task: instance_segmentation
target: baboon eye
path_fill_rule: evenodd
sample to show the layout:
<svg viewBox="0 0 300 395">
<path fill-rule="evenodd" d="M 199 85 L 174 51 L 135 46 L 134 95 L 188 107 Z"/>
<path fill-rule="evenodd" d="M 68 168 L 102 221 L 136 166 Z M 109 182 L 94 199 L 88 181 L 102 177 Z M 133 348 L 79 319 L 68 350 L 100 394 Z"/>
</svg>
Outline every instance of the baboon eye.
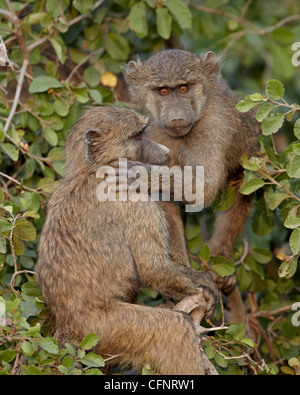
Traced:
<svg viewBox="0 0 300 395">
<path fill-rule="evenodd" d="M 181 93 L 186 93 L 188 90 L 188 86 L 186 85 L 182 85 L 178 87 L 178 91 Z"/>
<path fill-rule="evenodd" d="M 160 88 L 159 91 L 160 94 L 163 95 L 168 95 L 169 93 L 169 89 L 164 87 L 165 88 Z"/>
</svg>

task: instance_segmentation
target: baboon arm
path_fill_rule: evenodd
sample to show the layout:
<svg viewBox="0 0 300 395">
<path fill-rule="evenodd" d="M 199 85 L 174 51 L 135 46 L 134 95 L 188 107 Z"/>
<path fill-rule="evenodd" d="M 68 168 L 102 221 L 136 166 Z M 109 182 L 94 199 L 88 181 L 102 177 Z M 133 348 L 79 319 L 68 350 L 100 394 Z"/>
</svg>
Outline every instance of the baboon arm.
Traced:
<svg viewBox="0 0 300 395">
<path fill-rule="evenodd" d="M 238 237 L 242 233 L 251 207 L 251 201 L 248 197 L 241 194 L 237 190 L 233 206 L 228 210 L 219 214 L 216 220 L 215 227 L 211 240 L 209 242 L 210 249 L 213 255 L 219 255 L 230 258 L 235 243 Z M 245 316 L 243 303 L 239 292 L 235 285 L 236 277 L 232 276 L 233 277 L 221 279 L 220 277 L 216 280 L 221 290 L 223 290 L 229 287 L 229 297 L 231 305 L 231 309 L 234 322 L 241 323 L 245 323 Z"/>
<path fill-rule="evenodd" d="M 151 288 L 168 297 L 176 301 L 180 301 L 185 297 L 189 295 L 195 294 L 197 292 L 197 288 L 196 284 L 183 273 L 177 269 L 176 265 L 170 260 L 166 262 L 166 259 L 164 264 L 160 263 L 159 265 L 155 264 L 149 255 L 149 261 L 151 260 L 153 263 L 148 264 L 147 266 L 143 265 L 143 269 L 139 269 L 140 278 L 143 286 Z"/>
<path fill-rule="evenodd" d="M 248 196 L 244 196 L 237 191 L 235 197 L 233 205 L 229 210 L 222 212 L 217 216 L 214 227 L 214 231 L 209 243 L 209 245 L 212 255 L 220 255 L 230 259 L 235 242 L 241 233 L 242 233 L 251 207 L 251 201 Z"/>
</svg>

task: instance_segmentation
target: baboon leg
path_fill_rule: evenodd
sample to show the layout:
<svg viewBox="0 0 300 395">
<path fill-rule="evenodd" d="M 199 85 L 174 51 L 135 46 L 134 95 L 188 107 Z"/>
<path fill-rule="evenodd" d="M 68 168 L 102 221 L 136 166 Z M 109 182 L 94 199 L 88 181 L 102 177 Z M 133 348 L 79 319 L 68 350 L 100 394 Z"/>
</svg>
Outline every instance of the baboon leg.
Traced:
<svg viewBox="0 0 300 395">
<path fill-rule="evenodd" d="M 238 237 L 243 231 L 251 206 L 251 202 L 249 198 L 241 194 L 237 190 L 233 206 L 228 210 L 218 215 L 215 225 L 215 229 L 209 244 L 212 255 L 218 255 L 230 258 L 235 243 Z M 234 286 L 229 295 L 229 299 L 230 299 L 233 322 L 240 323 L 245 323 L 245 316 L 243 303 L 238 289 Z M 228 280 L 224 279 L 225 283 Z M 229 277 L 228 281 L 231 281 Z"/>
<path fill-rule="evenodd" d="M 94 351 L 102 355 L 115 355 L 119 358 L 112 360 L 124 363 L 132 363 L 135 368 L 140 369 L 147 362 L 154 370 L 163 375 L 203 375 L 204 373 L 198 342 L 190 317 L 184 313 L 158 308 L 154 308 L 121 302 L 114 302 L 106 312 L 102 312 L 99 316 L 95 317 L 95 313 L 90 315 L 85 324 L 89 323 L 89 330 L 99 336 L 99 342 Z"/>
<path fill-rule="evenodd" d="M 180 207 L 172 202 L 162 202 L 161 204 L 166 215 L 166 218 L 169 226 L 170 240 L 170 246 L 171 250 L 172 260 L 177 263 L 185 266 L 190 267 L 190 262 L 187 251 L 185 237 L 184 227 L 182 219 L 180 212 Z"/>
</svg>

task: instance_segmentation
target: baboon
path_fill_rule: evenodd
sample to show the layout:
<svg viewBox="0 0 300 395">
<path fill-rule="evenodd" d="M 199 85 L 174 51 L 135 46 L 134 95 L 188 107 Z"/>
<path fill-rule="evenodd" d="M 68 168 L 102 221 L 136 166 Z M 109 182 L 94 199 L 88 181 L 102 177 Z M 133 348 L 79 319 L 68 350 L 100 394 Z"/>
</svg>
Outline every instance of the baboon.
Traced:
<svg viewBox="0 0 300 395">
<path fill-rule="evenodd" d="M 243 173 L 241 162 L 241 155 L 253 156 L 257 149 L 257 138 L 260 132 L 260 126 L 256 120 L 254 111 L 244 114 L 237 111 L 236 104 L 239 99 L 220 74 L 221 57 L 211 52 L 198 55 L 186 51 L 173 49 L 162 51 L 151 57 L 143 63 L 139 60 L 130 62 L 124 69 L 124 76 L 129 86 L 133 105 L 150 116 L 149 134 L 154 141 L 164 145 L 170 149 L 170 166 L 204 166 L 204 197 L 206 206 L 211 205 L 219 192 L 224 190 L 231 182 L 240 183 Z M 213 234 L 209 244 L 212 254 L 230 258 L 236 238 L 242 233 L 251 204 L 249 198 L 240 194 L 237 188 L 234 204 L 229 210 L 217 216 Z M 172 258 L 177 262 L 190 266 L 184 236 L 184 229 L 178 205 L 167 201 L 163 206 L 168 219 L 171 238 Z M 231 300 L 234 321 L 243 322 L 243 307 L 240 296 L 235 287 L 235 275 L 222 280 L 215 276 L 220 288 L 228 292 L 232 291 Z"/>
<path fill-rule="evenodd" d="M 204 374 L 195 328 L 188 314 L 161 308 L 154 308 L 137 304 L 137 298 L 140 287 L 150 287 L 177 302 L 189 295 L 197 294 L 199 286 L 207 304 L 207 314 L 211 313 L 218 294 L 218 290 L 210 274 L 181 266 L 171 260 L 168 226 L 163 211 L 157 203 L 150 201 L 98 201 L 96 191 L 100 181 L 96 177 L 97 169 L 119 158 L 161 164 L 167 160 L 168 149 L 154 142 L 143 133 L 148 119 L 132 110 L 110 107 L 98 107 L 87 111 L 77 122 L 68 134 L 66 144 L 66 174 L 49 201 L 46 221 L 38 246 L 37 279 L 51 315 L 51 331 L 60 344 L 67 342 L 77 346 L 90 331 L 100 337 L 94 351 L 104 356 L 117 356 L 114 360 L 123 363 L 131 363 L 137 368 L 142 368 L 147 353 L 147 361 L 153 369 L 161 374 Z"/>
</svg>

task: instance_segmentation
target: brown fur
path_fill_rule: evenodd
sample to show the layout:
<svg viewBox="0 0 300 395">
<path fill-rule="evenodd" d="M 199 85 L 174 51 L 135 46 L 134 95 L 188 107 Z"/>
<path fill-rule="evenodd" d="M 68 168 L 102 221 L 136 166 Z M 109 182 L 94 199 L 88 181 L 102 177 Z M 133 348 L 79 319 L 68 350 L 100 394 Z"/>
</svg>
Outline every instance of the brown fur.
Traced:
<svg viewBox="0 0 300 395">
<path fill-rule="evenodd" d="M 124 70 L 124 76 L 129 85 L 133 103 L 141 110 L 145 111 L 150 116 L 149 135 L 156 141 L 170 148 L 170 166 L 204 166 L 205 181 L 204 179 L 205 206 L 209 206 L 220 191 L 224 190 L 230 181 L 237 178 L 241 172 L 241 155 L 253 156 L 257 149 L 257 138 L 260 132 L 260 128 L 253 111 L 244 114 L 237 111 L 236 103 L 240 100 L 228 86 L 220 73 L 220 57 L 210 52 L 199 55 L 179 50 L 167 50 L 158 53 L 143 63 L 131 61 Z M 226 212 L 220 214 L 216 220 L 214 233 L 209 243 L 213 255 L 222 255 L 230 258 L 235 241 L 243 230 L 250 207 L 250 200 L 237 191 L 233 207 Z M 184 244 L 184 234 L 179 213 L 174 207 L 174 203 L 162 203 L 170 225 L 172 255 L 174 260 L 179 263 L 184 259 L 184 265 L 189 266 L 188 254 L 180 250 Z M 228 290 L 233 286 L 234 276 L 228 283 L 227 279 L 219 282 L 221 288 Z M 179 94 L 178 87 L 186 84 L 189 88 L 187 94 Z M 165 87 L 171 92 L 166 96 L 162 96 L 158 90 Z"/>
<path fill-rule="evenodd" d="M 147 352 L 150 366 L 162 374 L 203 374 L 202 362 L 193 325 L 188 315 L 179 312 L 136 305 L 139 286 L 150 287 L 176 301 L 195 293 L 199 284 L 204 288 L 211 310 L 217 289 L 209 274 L 182 267 L 171 261 L 168 228 L 164 213 L 156 202 L 101 202 L 97 200 L 96 189 L 99 182 L 95 175 L 97 168 L 119 158 L 143 161 L 149 161 L 148 151 L 153 162 L 159 164 L 165 161 L 165 150 L 162 156 L 159 146 L 144 135 L 139 142 L 133 137 L 146 126 L 146 118 L 132 111 L 118 108 L 103 107 L 90 109 L 74 126 L 67 137 L 66 152 L 67 174 L 49 201 L 47 218 L 39 244 L 39 257 L 36 269 L 38 281 L 52 317 L 52 330 L 59 343 L 69 342 L 76 345 L 90 332 L 97 334 L 100 340 L 94 351 L 105 356 L 116 355 L 115 361 L 132 364 L 141 369 Z"/>
</svg>

